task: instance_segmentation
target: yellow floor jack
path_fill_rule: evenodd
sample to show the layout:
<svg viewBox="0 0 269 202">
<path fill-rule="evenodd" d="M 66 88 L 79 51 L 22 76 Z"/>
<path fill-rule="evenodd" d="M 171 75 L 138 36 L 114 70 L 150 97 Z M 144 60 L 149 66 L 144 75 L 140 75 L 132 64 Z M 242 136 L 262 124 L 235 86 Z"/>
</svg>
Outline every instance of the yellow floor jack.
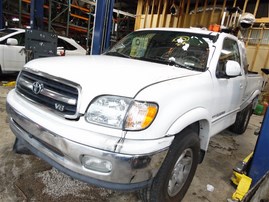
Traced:
<svg viewBox="0 0 269 202">
<path fill-rule="evenodd" d="M 252 179 L 246 175 L 246 171 L 249 163 L 253 155 L 253 152 L 247 156 L 242 162 L 238 163 L 238 164 L 233 170 L 233 175 L 231 178 L 232 183 L 236 185 L 237 187 L 236 191 L 233 193 L 232 198 L 233 200 L 237 201 L 241 201 L 245 195 L 249 190 L 252 182 Z"/>
<path fill-rule="evenodd" d="M 237 187 L 236 192 L 232 195 L 232 199 L 236 201 L 248 202 L 251 201 L 269 201 L 269 154 L 268 156 L 269 150 L 269 109 L 267 108 L 260 130 L 257 134 L 258 136 L 255 147 L 253 152 L 249 155 L 233 169 L 233 175 L 231 180 Z"/>
<path fill-rule="evenodd" d="M 9 82 L 3 83 L 3 86 L 8 87 L 15 87 L 16 83 L 16 81 L 13 81 Z"/>
</svg>

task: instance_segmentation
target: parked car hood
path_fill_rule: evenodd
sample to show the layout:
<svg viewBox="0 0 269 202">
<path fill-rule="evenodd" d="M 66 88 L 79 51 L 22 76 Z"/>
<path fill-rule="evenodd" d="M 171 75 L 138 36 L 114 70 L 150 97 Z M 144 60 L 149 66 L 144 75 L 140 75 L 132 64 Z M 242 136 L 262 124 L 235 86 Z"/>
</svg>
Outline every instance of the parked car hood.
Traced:
<svg viewBox="0 0 269 202">
<path fill-rule="evenodd" d="M 27 63 L 25 67 L 44 72 L 51 75 L 72 81 L 80 85 L 82 90 L 81 95 L 81 109 L 83 112 L 91 100 L 97 96 L 106 94 L 124 96 L 133 98 L 140 90 L 156 83 L 172 79 L 200 74 L 201 72 L 192 71 L 172 66 L 150 62 L 119 57 L 102 55 L 96 56 L 79 56 L 57 57 L 38 59 L 33 60 Z"/>
</svg>

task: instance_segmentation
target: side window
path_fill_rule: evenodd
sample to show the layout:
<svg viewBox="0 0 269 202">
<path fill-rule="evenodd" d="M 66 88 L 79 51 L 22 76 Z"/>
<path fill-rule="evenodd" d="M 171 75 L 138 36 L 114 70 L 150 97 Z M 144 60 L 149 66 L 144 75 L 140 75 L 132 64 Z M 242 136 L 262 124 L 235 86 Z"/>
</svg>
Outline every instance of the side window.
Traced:
<svg viewBox="0 0 269 202">
<path fill-rule="evenodd" d="M 14 38 L 18 40 L 18 46 L 25 46 L 25 33 L 22 33 L 15 35 L 10 38 Z"/>
<path fill-rule="evenodd" d="M 77 50 L 77 48 L 66 41 L 65 41 L 62 39 L 58 38 L 58 43 L 57 47 L 64 47 L 65 50 Z"/>
<path fill-rule="evenodd" d="M 25 33 L 19 33 L 21 34 L 17 34 L 10 37 L 8 38 L 13 38 L 17 39 L 18 43 L 18 46 L 25 46 Z M 0 44 L 6 44 L 7 43 L 7 39 L 6 39 L 2 41 L 1 40 Z"/>
<path fill-rule="evenodd" d="M 237 62 L 241 65 L 240 56 L 239 50 L 237 42 L 231 39 L 227 38 L 226 38 L 223 43 L 223 47 L 221 51 L 221 53 L 217 66 L 216 73 L 216 77 L 218 78 L 222 78 L 226 76 L 225 69 L 225 67 L 227 60 L 232 60 Z"/>
<path fill-rule="evenodd" d="M 249 73 L 248 72 L 248 68 L 249 66 L 246 55 L 246 51 L 245 47 L 243 47 L 241 48 L 242 52 L 242 66 L 243 64 L 245 74 Z"/>
</svg>

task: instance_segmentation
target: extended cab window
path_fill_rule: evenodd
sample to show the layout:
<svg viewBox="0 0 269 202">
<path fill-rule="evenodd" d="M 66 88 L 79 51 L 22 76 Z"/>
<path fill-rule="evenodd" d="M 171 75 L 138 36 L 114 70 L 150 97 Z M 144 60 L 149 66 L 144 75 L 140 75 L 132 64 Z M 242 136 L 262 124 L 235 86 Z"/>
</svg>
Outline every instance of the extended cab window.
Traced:
<svg viewBox="0 0 269 202">
<path fill-rule="evenodd" d="M 153 62 L 163 64 L 176 66 L 176 67 L 199 71 L 205 71 L 207 66 L 207 62 L 209 53 L 209 45 L 212 41 L 211 36 L 194 33 L 184 32 L 170 31 L 153 30 L 149 31 L 142 31 L 134 32 L 124 38 L 113 47 L 109 51 L 104 54 L 111 55 L 120 57 L 124 57 Z"/>
<path fill-rule="evenodd" d="M 240 58 L 240 54 L 237 42 L 231 39 L 227 38 L 223 41 L 223 49 L 222 47 L 221 53 L 217 66 L 216 73 L 216 77 L 219 78 L 226 78 L 225 67 L 226 63 L 228 60 L 232 60 L 238 62 L 240 65 L 241 63 Z"/>
</svg>

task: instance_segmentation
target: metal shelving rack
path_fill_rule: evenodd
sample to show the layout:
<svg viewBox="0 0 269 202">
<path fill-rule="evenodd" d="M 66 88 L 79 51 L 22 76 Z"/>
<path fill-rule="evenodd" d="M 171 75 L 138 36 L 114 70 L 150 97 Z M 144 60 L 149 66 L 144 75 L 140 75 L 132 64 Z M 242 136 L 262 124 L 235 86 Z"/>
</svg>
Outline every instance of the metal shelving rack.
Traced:
<svg viewBox="0 0 269 202">
<path fill-rule="evenodd" d="M 43 25 L 42 30 L 55 33 L 61 35 L 74 38 L 76 40 L 81 42 L 79 43 L 88 50 L 90 50 L 92 39 L 95 14 L 97 1 L 93 0 L 41 0 L 45 2 L 44 3 L 43 8 L 44 8 L 43 21 Z M 5 21 L 10 23 L 6 26 L 11 27 L 15 27 L 26 28 L 26 25 L 29 25 L 31 14 L 30 7 L 31 9 L 31 0 L 3 0 L 3 4 L 7 4 L 3 9 L 3 13 L 6 18 Z M 117 9 L 113 9 L 114 14 L 115 18 L 109 20 L 113 20 L 113 25 L 111 30 L 112 36 L 110 43 L 112 44 L 116 42 L 124 36 L 132 31 L 133 31 L 134 23 L 136 18 L 135 14 L 130 13 Z M 14 23 L 11 19 L 15 17 L 18 20 Z M 79 5 L 74 3 L 78 1 Z"/>
<path fill-rule="evenodd" d="M 44 21 L 45 25 L 44 31 L 46 28 L 48 32 L 52 32 L 69 37 L 73 37 L 72 34 L 73 32 L 80 33 L 84 36 L 86 40 L 84 45 L 88 50 L 91 36 L 92 33 L 93 23 L 95 4 L 94 2 L 90 2 L 83 4 L 88 7 L 83 7 L 78 5 L 72 4 L 71 0 L 44 0 Z M 24 18 L 29 19 L 30 17 L 30 11 L 24 9 L 31 4 L 31 0 L 19 0 L 19 6 L 18 4 L 19 10 L 18 14 L 19 22 L 19 27 L 24 27 L 22 21 Z"/>
</svg>

